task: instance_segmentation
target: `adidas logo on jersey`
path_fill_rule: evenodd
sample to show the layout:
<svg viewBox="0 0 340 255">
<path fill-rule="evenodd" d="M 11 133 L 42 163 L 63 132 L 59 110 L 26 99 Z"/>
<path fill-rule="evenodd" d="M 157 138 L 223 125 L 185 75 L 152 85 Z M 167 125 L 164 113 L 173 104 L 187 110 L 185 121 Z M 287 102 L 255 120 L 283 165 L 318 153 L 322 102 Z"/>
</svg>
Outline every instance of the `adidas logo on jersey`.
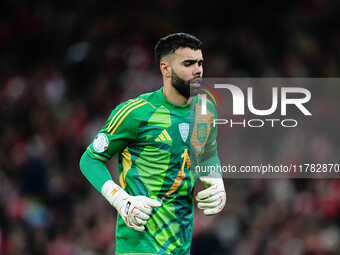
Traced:
<svg viewBox="0 0 340 255">
<path fill-rule="evenodd" d="M 158 136 L 155 140 L 157 142 L 161 142 L 165 143 L 169 145 L 172 145 L 172 140 L 170 136 L 166 130 L 165 128 Z"/>
</svg>

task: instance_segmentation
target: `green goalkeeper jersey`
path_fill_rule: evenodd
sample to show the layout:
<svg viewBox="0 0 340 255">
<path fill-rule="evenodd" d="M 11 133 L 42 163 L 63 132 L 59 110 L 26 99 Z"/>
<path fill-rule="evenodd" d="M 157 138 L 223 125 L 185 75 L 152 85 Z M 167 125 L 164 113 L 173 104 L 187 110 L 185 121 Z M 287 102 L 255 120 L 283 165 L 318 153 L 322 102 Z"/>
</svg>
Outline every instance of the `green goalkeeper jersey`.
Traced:
<svg viewBox="0 0 340 255">
<path fill-rule="evenodd" d="M 199 97 L 194 97 L 191 103 L 184 105 L 175 105 L 169 102 L 164 96 L 161 89 L 154 92 L 141 95 L 134 99 L 129 100 L 119 105 L 113 110 L 104 126 L 99 132 L 97 136 L 85 152 L 91 158 L 106 163 L 115 153 L 119 153 L 119 159 L 118 174 L 120 185 L 130 196 L 143 195 L 162 202 L 162 206 L 154 209 L 150 218 L 147 222 L 145 231 L 139 232 L 129 228 L 124 222 L 120 215 L 117 215 L 116 233 L 116 254 L 189 254 L 192 238 L 194 213 L 193 194 L 196 180 L 194 171 L 190 170 L 190 165 L 200 157 L 201 164 L 215 165 L 219 163 L 216 147 L 216 129 L 212 124 L 212 120 L 217 116 L 212 104 L 208 103 L 208 114 L 200 115 L 201 107 Z"/>
</svg>

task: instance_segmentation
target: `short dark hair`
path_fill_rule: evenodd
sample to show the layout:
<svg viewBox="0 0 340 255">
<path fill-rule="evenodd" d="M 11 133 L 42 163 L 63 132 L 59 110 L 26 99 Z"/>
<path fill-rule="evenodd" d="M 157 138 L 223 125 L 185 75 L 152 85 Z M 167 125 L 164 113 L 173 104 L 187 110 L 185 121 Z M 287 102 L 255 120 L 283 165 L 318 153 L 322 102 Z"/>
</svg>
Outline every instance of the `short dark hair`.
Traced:
<svg viewBox="0 0 340 255">
<path fill-rule="evenodd" d="M 173 33 L 175 34 L 170 34 L 160 39 L 155 46 L 154 50 L 155 58 L 156 63 L 159 64 L 162 57 L 175 52 L 178 48 L 186 48 L 186 47 L 190 48 L 194 50 L 198 50 L 202 48 L 202 43 L 199 39 L 192 35 L 185 33 Z"/>
</svg>

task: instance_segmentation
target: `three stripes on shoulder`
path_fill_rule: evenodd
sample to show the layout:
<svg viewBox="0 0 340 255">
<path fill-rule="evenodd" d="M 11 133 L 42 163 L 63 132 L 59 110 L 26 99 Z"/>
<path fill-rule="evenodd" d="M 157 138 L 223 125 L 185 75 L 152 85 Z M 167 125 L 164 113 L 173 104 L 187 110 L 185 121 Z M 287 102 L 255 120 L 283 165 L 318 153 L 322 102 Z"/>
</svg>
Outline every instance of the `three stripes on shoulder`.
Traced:
<svg viewBox="0 0 340 255">
<path fill-rule="evenodd" d="M 124 120 L 129 114 L 129 113 L 138 108 L 144 105 L 150 103 L 145 100 L 140 98 L 139 98 L 132 100 L 121 108 L 115 114 L 112 118 L 107 128 L 107 132 L 113 135 L 117 129 Z M 165 128 L 158 136 L 155 140 L 157 142 L 161 142 L 165 143 L 169 145 L 172 145 L 172 140 Z"/>
<path fill-rule="evenodd" d="M 148 104 L 148 102 L 140 98 L 138 98 L 136 99 L 131 101 L 118 110 L 112 118 L 108 126 L 107 130 L 108 134 L 109 132 L 112 136 L 116 130 L 123 121 L 129 114 L 132 111 L 146 104 Z"/>
</svg>

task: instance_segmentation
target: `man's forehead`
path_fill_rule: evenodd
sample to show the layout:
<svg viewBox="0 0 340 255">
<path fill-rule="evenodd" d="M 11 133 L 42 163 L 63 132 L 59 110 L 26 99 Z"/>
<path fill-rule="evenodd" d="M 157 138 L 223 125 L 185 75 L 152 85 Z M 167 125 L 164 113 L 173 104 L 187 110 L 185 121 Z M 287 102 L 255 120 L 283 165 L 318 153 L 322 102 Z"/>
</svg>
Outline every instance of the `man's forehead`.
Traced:
<svg viewBox="0 0 340 255">
<path fill-rule="evenodd" d="M 183 60 L 188 59 L 199 60 L 203 59 L 202 52 L 200 49 L 194 50 L 190 48 L 186 47 L 187 48 L 178 48 L 174 53 L 174 54 L 178 59 Z"/>
</svg>

